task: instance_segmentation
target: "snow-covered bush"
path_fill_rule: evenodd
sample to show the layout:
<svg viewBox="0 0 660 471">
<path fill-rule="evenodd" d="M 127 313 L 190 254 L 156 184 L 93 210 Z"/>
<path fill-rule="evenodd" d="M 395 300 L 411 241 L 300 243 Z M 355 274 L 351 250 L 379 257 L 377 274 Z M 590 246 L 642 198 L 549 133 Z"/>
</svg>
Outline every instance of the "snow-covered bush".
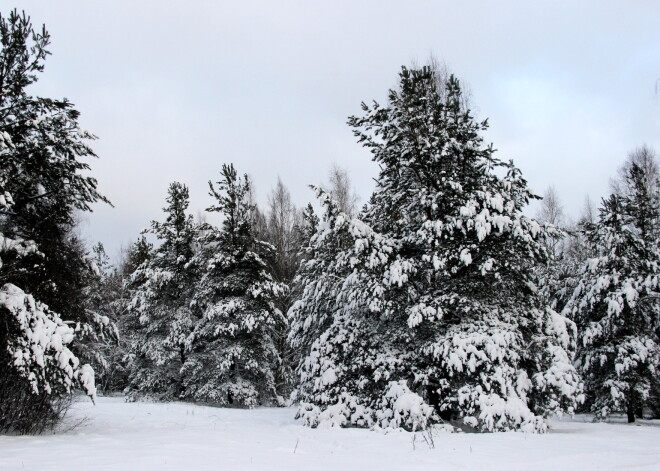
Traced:
<svg viewBox="0 0 660 471">
<path fill-rule="evenodd" d="M 427 428 L 433 414 L 433 410 L 420 395 L 411 391 L 405 381 L 402 380 L 398 381 L 393 381 L 389 383 L 380 405 L 376 413 L 377 423 L 380 428 L 404 428 L 408 430 L 423 430 Z"/>
<path fill-rule="evenodd" d="M 4 338 L 8 355 L 11 359 L 11 365 L 23 379 L 27 381 L 35 395 L 45 394 L 52 395 L 72 393 L 73 389 L 79 386 L 94 400 L 96 391 L 94 381 L 94 372 L 89 365 L 80 365 L 78 358 L 66 347 L 74 340 L 74 330 L 62 322 L 58 315 L 49 311 L 47 306 L 35 301 L 33 297 L 14 285 L 6 284 L 0 288 L 0 307 L 4 314 L 5 327 Z"/>
<path fill-rule="evenodd" d="M 74 389 L 81 388 L 94 400 L 96 392 L 93 369 L 87 364 L 81 365 L 79 360 L 69 347 L 74 338 L 74 329 L 63 322 L 59 316 L 18 287 L 6 282 L 0 289 L 0 377 L 0 432 L 38 433 L 55 424 L 66 409 L 67 401 Z M 22 241 L 13 241 L 0 234 L 0 256 L 12 251 L 15 257 L 36 251 L 34 244 Z M 2 273 L 2 261 L 0 257 L 0 276 Z M 7 207 L 6 199 L 2 202 Z"/>
</svg>

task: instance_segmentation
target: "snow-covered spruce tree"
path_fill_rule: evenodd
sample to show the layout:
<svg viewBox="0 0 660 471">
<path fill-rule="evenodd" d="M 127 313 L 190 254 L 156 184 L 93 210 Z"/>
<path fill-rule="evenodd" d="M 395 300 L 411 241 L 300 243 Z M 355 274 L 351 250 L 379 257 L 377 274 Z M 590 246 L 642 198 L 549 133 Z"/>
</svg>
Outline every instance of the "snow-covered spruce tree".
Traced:
<svg viewBox="0 0 660 471">
<path fill-rule="evenodd" d="M 132 359 L 128 390 L 130 398 L 134 399 L 143 396 L 164 400 L 185 396 L 182 368 L 187 359 L 187 339 L 195 326 L 190 304 L 191 304 L 197 278 L 192 264 L 197 228 L 191 216 L 186 214 L 189 203 L 188 187 L 175 181 L 168 189 L 167 206 L 163 209 L 167 216 L 164 222 L 153 221 L 149 232 L 155 235 L 160 244 L 153 254 L 143 262 L 131 276 L 127 286 L 133 291 L 127 309 L 137 322 L 137 329 L 131 334 L 132 344 Z"/>
<path fill-rule="evenodd" d="M 316 214 L 311 203 L 307 203 L 309 204 L 302 210 L 302 214 L 299 222 L 294 228 L 294 232 L 296 241 L 295 245 L 299 248 L 299 258 L 304 259 L 309 258 L 307 253 L 311 239 L 316 234 L 320 220 Z"/>
<path fill-rule="evenodd" d="M 556 312 L 563 312 L 564 308 L 572 296 L 579 280 L 576 276 L 581 270 L 588 259 L 596 255 L 593 245 L 589 241 L 587 236 L 589 226 L 594 223 L 596 218 L 591 201 L 587 198 L 581 215 L 577 223 L 565 229 L 565 238 L 561 255 L 558 259 L 551 260 L 548 266 L 543 268 L 540 282 L 541 286 L 541 292 Z"/>
<path fill-rule="evenodd" d="M 253 209 L 249 200 L 249 182 L 246 176 L 240 178 L 232 165 L 223 165 L 219 182 L 215 185 L 210 182 L 210 193 L 217 201 L 207 211 L 220 213 L 224 219 L 221 228 L 205 226 L 199 241 L 200 249 L 192 264 L 201 272 L 192 301 L 196 322 L 186 344 L 188 349 L 183 369 L 185 391 L 181 396 L 192 400 L 213 402 L 219 404 L 251 407 L 260 404 L 271 404 L 278 401 L 275 384 L 275 371 L 280 360 L 273 336 L 285 323 L 285 318 L 276 305 L 276 299 L 286 292 L 287 287 L 274 281 L 269 270 L 269 257 L 273 256 L 273 247 L 256 239 L 253 233 L 251 213 Z"/>
<path fill-rule="evenodd" d="M 648 239 L 645 235 L 658 229 L 647 224 L 658 219 L 657 208 L 648 205 L 643 212 L 644 201 L 636 201 L 635 192 L 628 196 L 612 195 L 604 202 L 598 221 L 587 226 L 587 235 L 596 255 L 586 261 L 576 278 L 576 287 L 564 310 L 578 324 L 579 338 L 577 364 L 585 382 L 588 405 L 598 418 L 604 418 L 612 412 L 625 412 L 630 423 L 644 406 L 653 404 L 653 398 L 657 396 L 660 377 L 660 301 L 660 253 L 657 240 Z M 629 177 L 635 179 L 637 172 L 634 165 Z"/>
<path fill-rule="evenodd" d="M 122 300 L 123 292 L 123 281 L 117 270 L 110 264 L 110 260 L 105 251 L 103 244 L 99 242 L 93 246 L 90 256 L 90 281 L 85 290 L 86 300 L 85 304 L 90 322 L 80 326 L 74 344 L 82 357 L 92 365 L 96 374 L 96 385 L 104 394 L 113 390 L 111 384 L 121 356 L 119 345 L 119 334 L 117 323 L 126 303 Z"/>
<path fill-rule="evenodd" d="M 634 223 L 634 229 L 641 240 L 649 247 L 658 246 L 660 239 L 660 170 L 654 157 L 646 168 L 633 162 L 625 176 L 627 190 L 627 194 L 622 201 L 626 205 L 625 209 Z"/>
<path fill-rule="evenodd" d="M 139 317 L 128 311 L 128 307 L 140 283 L 139 281 L 130 281 L 134 272 L 151 258 L 153 251 L 153 246 L 143 233 L 137 240 L 121 253 L 121 258 L 115 272 L 112 276 L 112 284 L 116 283 L 118 287 L 113 289 L 112 309 L 116 316 L 116 323 L 119 334 L 115 348 L 112 354 L 112 358 L 109 375 L 105 378 L 106 384 L 100 385 L 109 391 L 121 392 L 128 389 L 131 368 L 135 355 L 132 347 L 140 336 L 141 326 Z"/>
<path fill-rule="evenodd" d="M 635 221 L 636 230 L 641 238 L 647 243 L 656 243 L 660 237 L 660 222 L 658 218 L 660 214 L 660 168 L 654 148 L 644 145 L 635 149 L 629 153 L 624 163 L 619 169 L 617 177 L 611 181 L 611 186 L 614 193 L 624 197 L 629 204 L 626 210 Z"/>
<path fill-rule="evenodd" d="M 380 167 L 376 190 L 359 220 L 336 211 L 321 197 L 328 210 L 315 238 L 316 256 L 306 263 L 310 286 L 291 310 L 293 341 L 308 349 L 301 363 L 300 414 L 308 425 L 326 425 L 424 428 L 442 419 L 481 431 L 514 430 L 546 431 L 545 415 L 572 410 L 580 396 L 580 383 L 571 362 L 575 325 L 540 302 L 533 279 L 533 267 L 546 260 L 544 227 L 522 215 L 522 209 L 533 196 L 514 164 L 499 161 L 480 136 L 487 123 L 477 123 L 464 107 L 458 80 L 452 77 L 446 83 L 446 94 L 438 94 L 436 75 L 426 67 L 415 70 L 402 69 L 399 91 L 390 91 L 388 107 L 363 105 L 365 116 L 348 121 Z M 321 331 L 313 340 L 304 334 L 308 328 Z M 318 270 L 320 281 L 315 287 L 313 270 Z M 333 253 L 338 240 L 341 247 Z"/>
<path fill-rule="evenodd" d="M 297 356 L 298 373 L 306 377 L 302 368 L 314 342 L 330 327 L 334 314 L 338 309 L 338 297 L 344 278 L 349 274 L 349 268 L 338 262 L 339 257 L 348 250 L 352 242 L 350 235 L 343 230 L 350 219 L 339 209 L 339 205 L 329 193 L 319 187 L 313 187 L 324 211 L 323 220 L 319 221 L 310 203 L 304 213 L 304 225 L 298 230 L 302 246 L 301 255 L 302 260 L 293 285 L 293 292 L 296 299 L 288 313 L 290 326 L 289 333 L 289 341 Z M 299 390 L 294 393 L 298 397 L 304 397 L 312 392 L 307 390 L 310 383 L 303 378 Z"/>
<path fill-rule="evenodd" d="M 0 15 L 0 185 L 0 285 L 2 290 L 0 340 L 0 429 L 22 432 L 38 432 L 55 423 L 65 410 L 73 387 L 80 383 L 90 395 L 94 394 L 93 371 L 87 366 L 81 367 L 78 357 L 81 352 L 73 342 L 76 338 L 70 324 L 77 330 L 89 324 L 89 312 L 84 308 L 86 287 L 91 271 L 81 243 L 71 234 L 75 224 L 73 215 L 75 210 L 88 211 L 92 203 L 107 200 L 98 193 L 96 180 L 82 173 L 90 168 L 83 158 L 96 156 L 85 141 L 94 137 L 77 126 L 79 113 L 68 101 L 29 96 L 27 89 L 43 70 L 50 38 L 46 30 L 35 31 L 28 17 L 13 10 L 7 17 Z"/>
</svg>

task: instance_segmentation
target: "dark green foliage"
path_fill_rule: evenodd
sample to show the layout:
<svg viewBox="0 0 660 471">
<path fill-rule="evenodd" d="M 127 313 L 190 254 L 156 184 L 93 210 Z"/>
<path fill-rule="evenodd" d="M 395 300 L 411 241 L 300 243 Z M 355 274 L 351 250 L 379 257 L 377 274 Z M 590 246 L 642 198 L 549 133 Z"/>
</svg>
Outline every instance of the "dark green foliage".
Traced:
<svg viewBox="0 0 660 471">
<path fill-rule="evenodd" d="M 657 408 L 658 384 L 660 373 L 660 306 L 658 294 L 660 286 L 660 254 L 657 237 L 660 218 L 658 211 L 658 185 L 646 185 L 649 180 L 643 168 L 633 162 L 624 173 L 625 192 L 614 194 L 604 201 L 598 221 L 584 226 L 592 255 L 573 276 L 572 283 L 575 287 L 565 307 L 565 313 L 574 319 L 579 329 L 577 363 L 585 382 L 588 408 L 600 418 L 604 418 L 614 411 L 626 413 L 631 423 L 644 407 Z"/>
<path fill-rule="evenodd" d="M 170 184 L 167 200 L 168 206 L 163 209 L 167 216 L 164 222 L 153 221 L 149 232 L 156 236 L 160 244 L 149 256 L 149 249 L 144 241 L 139 241 L 129 259 L 132 264 L 143 257 L 145 259 L 132 274 L 128 286 L 131 291 L 131 299 L 128 305 L 130 320 L 124 322 L 136 329 L 132 332 L 131 367 L 129 391 L 131 397 L 150 396 L 160 399 L 178 398 L 184 396 L 184 382 L 181 369 L 187 358 L 187 337 L 191 333 L 194 323 L 191 303 L 197 277 L 191 264 L 194 253 L 194 245 L 198 230 L 190 215 L 186 214 L 189 203 L 188 188 L 177 182 Z"/>
<path fill-rule="evenodd" d="M 30 309 L 29 315 L 57 323 L 67 321 L 80 333 L 92 334 L 101 327 L 96 321 L 96 315 L 87 308 L 86 291 L 93 277 L 84 246 L 74 232 L 76 211 L 90 211 L 92 203 L 109 201 L 97 191 L 97 181 L 84 173 L 91 168 L 85 159 L 96 156 L 87 143 L 95 137 L 78 126 L 79 113 L 69 101 L 31 96 L 27 88 L 35 82 L 44 68 L 50 37 L 45 28 L 35 30 L 28 17 L 14 10 L 7 16 L 0 15 L 0 197 L 0 236 L 32 245 L 30 250 L 9 250 L 5 244 L 1 244 L 0 284 L 10 295 L 19 296 L 30 295 L 50 307 Z M 37 393 L 16 375 L 3 359 L 0 368 L 3 430 L 7 430 L 8 423 L 20 432 L 37 432 L 55 423 L 68 404 L 69 387 Z M 84 360 L 87 347 L 79 334 L 71 346 Z M 0 341 L 0 349 L 4 351 L 14 338 L 3 336 Z M 94 388 L 89 374 L 87 384 Z M 45 375 L 54 378 L 54 371 Z M 13 385 L 15 391 L 8 394 Z"/>
<path fill-rule="evenodd" d="M 232 165 L 223 165 L 220 181 L 216 185 L 210 184 L 210 192 L 217 202 L 207 210 L 223 214 L 223 223 L 220 229 L 209 226 L 205 227 L 199 242 L 200 250 L 193 263 L 200 272 L 200 280 L 196 287 L 193 301 L 196 323 L 188 341 L 189 351 L 184 368 L 186 398 L 207 401 L 225 405 L 253 406 L 277 401 L 276 372 L 281 362 L 274 337 L 285 325 L 285 320 L 275 304 L 278 298 L 286 293 L 286 287 L 274 281 L 269 268 L 273 255 L 273 246 L 255 239 L 251 221 L 253 209 L 248 196 L 250 189 L 247 177 L 240 178 Z"/>
</svg>

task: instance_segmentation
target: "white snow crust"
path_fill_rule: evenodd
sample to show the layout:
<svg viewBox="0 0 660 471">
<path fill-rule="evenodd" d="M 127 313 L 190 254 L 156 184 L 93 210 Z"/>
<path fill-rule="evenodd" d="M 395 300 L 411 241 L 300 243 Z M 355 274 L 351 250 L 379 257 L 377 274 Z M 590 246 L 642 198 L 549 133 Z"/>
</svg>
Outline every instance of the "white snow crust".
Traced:
<svg viewBox="0 0 660 471">
<path fill-rule="evenodd" d="M 401 431 L 377 432 L 363 429 L 309 428 L 294 420 L 295 410 L 290 408 L 224 409 L 181 403 L 125 403 L 123 398 L 98 398 L 96 406 L 82 396 L 59 431 L 52 435 L 36 436 L 0 436 L 0 470 L 66 471 L 128 471 L 284 470 L 288 471 L 371 470 L 486 470 L 526 471 L 617 470 L 622 469 L 657 470 L 660 462 L 660 421 L 643 421 L 639 424 L 609 423 L 592 423 L 590 417 L 582 416 L 551 421 L 549 434 L 530 434 L 519 432 L 480 434 L 433 432 L 434 448 L 430 448 L 425 439 L 426 432 L 413 433 Z"/>
</svg>

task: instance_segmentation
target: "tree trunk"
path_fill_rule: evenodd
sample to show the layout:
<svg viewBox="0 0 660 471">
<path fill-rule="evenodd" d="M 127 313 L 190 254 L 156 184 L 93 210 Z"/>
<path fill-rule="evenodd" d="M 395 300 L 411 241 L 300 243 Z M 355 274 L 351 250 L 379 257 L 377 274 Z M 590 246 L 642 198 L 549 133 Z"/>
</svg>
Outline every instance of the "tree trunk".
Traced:
<svg viewBox="0 0 660 471">
<path fill-rule="evenodd" d="M 635 410 L 632 404 L 628 404 L 627 409 L 627 415 L 628 423 L 631 423 L 635 422 Z"/>
<path fill-rule="evenodd" d="M 185 393 L 185 389 L 184 380 L 183 376 L 182 376 L 179 371 L 178 379 L 179 387 L 179 397 L 182 397 Z M 181 365 L 182 368 L 186 361 L 185 348 L 184 346 L 180 346 L 180 352 L 179 350 Z"/>
</svg>

